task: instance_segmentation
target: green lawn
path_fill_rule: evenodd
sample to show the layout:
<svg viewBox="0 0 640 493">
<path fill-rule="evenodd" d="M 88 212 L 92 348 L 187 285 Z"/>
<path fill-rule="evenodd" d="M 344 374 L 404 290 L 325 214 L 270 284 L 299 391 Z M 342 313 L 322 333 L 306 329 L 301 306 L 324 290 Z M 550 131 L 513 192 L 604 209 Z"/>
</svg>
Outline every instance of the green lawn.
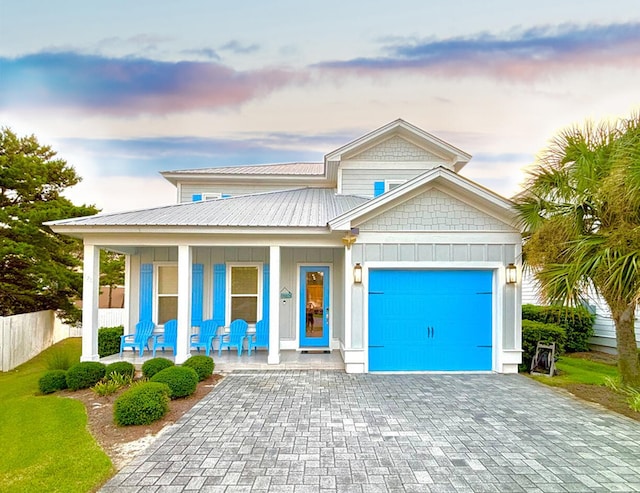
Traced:
<svg viewBox="0 0 640 493">
<path fill-rule="evenodd" d="M 74 361 L 79 361 L 80 351 L 80 338 L 65 340 L 12 371 L 0 374 L 0 489 L 4 492 L 87 492 L 95 489 L 113 473 L 113 466 L 108 456 L 103 452 L 87 429 L 87 415 L 82 402 L 53 395 L 46 396 L 38 395 L 38 380 L 47 368 L 47 358 L 53 351 L 68 350 L 73 354 Z"/>
<path fill-rule="evenodd" d="M 556 367 L 560 374 L 553 377 L 541 376 L 533 376 L 537 381 L 554 386 L 563 386 L 569 384 L 575 383 L 597 385 L 604 385 L 606 377 L 610 377 L 615 379 L 619 376 L 617 366 L 603 363 L 596 362 L 586 359 L 563 356 L 559 358 Z"/>
</svg>

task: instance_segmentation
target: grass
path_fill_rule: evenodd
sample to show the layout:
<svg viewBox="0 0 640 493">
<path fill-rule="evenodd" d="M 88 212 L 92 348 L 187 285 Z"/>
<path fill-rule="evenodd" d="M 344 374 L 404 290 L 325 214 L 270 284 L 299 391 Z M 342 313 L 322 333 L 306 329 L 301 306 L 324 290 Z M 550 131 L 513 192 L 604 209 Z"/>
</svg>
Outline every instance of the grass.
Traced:
<svg viewBox="0 0 640 493">
<path fill-rule="evenodd" d="M 554 386 L 562 386 L 575 383 L 593 385 L 604 385 L 607 377 L 618 378 L 618 371 L 617 366 L 593 361 L 583 358 L 577 358 L 564 356 L 559 358 L 556 367 L 560 374 L 551 378 L 544 376 L 539 376 L 533 377 L 539 381 Z"/>
<path fill-rule="evenodd" d="M 65 340 L 12 371 L 0 374 L 0 459 L 0 489 L 6 493 L 34 491 L 61 492 L 85 492 L 93 490 L 109 478 L 113 471 L 113 466 L 109 458 L 98 445 L 87 429 L 87 415 L 82 402 L 53 395 L 46 396 L 38 395 L 38 380 L 48 368 L 51 355 L 63 352 L 70 354 L 73 362 L 79 361 L 80 351 L 80 338 Z M 56 355 L 54 359 L 61 359 Z"/>
</svg>

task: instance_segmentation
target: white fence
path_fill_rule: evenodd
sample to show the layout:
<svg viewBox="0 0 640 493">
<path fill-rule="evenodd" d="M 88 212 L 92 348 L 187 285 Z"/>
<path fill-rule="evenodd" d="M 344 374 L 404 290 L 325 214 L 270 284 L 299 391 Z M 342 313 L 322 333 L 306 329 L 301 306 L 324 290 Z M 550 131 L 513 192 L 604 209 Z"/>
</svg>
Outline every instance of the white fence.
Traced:
<svg viewBox="0 0 640 493">
<path fill-rule="evenodd" d="M 69 337 L 82 337 L 81 327 L 67 325 L 57 318 L 54 311 L 49 310 L 6 317 L 0 317 L 0 371 L 7 371 L 11 370 L 32 358 L 52 345 Z M 122 325 L 124 318 L 124 309 L 99 309 L 99 327 L 108 327 Z"/>
</svg>

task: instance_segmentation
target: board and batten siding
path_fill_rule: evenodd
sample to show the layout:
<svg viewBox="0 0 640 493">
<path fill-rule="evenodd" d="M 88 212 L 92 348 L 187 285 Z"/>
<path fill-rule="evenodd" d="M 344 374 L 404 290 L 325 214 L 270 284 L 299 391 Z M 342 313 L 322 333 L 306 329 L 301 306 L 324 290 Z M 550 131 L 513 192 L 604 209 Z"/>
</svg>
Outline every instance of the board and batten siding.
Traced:
<svg viewBox="0 0 640 493">
<path fill-rule="evenodd" d="M 332 337 L 339 340 L 343 339 L 344 315 L 343 270 L 344 256 L 342 248 L 292 248 L 282 247 L 281 252 L 281 280 L 279 290 L 285 288 L 292 292 L 293 297 L 284 303 L 280 300 L 280 340 L 291 345 L 297 340 L 298 322 L 296 309 L 299 298 L 297 277 L 299 264 L 309 264 L 332 265 Z M 269 249 L 264 247 L 194 247 L 192 253 L 192 263 L 204 265 L 203 302 L 203 320 L 213 317 L 213 269 L 215 264 L 225 264 L 230 262 L 269 263 Z M 130 256 L 132 296 L 130 319 L 132 328 L 139 319 L 139 310 L 140 268 L 141 264 L 152 264 L 158 262 L 178 262 L 178 247 L 152 247 L 142 248 L 139 255 Z"/>
</svg>

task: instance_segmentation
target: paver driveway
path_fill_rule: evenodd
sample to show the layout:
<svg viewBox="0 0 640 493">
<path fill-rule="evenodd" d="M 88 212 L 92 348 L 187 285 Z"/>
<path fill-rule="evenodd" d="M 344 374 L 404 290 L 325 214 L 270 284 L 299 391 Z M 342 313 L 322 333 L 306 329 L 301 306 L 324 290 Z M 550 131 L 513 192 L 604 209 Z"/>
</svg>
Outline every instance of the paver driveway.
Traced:
<svg viewBox="0 0 640 493">
<path fill-rule="evenodd" d="M 105 492 L 149 491 L 274 492 L 538 492 L 640 491 L 640 423 L 581 402 L 565 394 L 516 375 L 351 375 L 337 371 L 291 371 L 287 372 L 238 372 L 230 374 L 206 397 L 102 488 Z"/>
</svg>

